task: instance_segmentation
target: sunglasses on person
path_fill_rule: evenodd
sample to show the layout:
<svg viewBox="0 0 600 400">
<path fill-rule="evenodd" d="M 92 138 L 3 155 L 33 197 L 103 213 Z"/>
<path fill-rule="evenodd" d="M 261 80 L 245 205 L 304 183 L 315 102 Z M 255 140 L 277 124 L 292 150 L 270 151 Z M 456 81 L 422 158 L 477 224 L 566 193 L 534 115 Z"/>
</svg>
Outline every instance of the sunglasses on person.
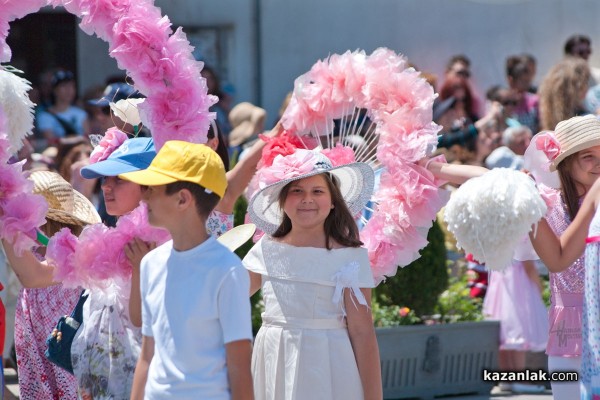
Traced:
<svg viewBox="0 0 600 400">
<path fill-rule="evenodd" d="M 465 70 L 459 70 L 455 72 L 456 74 L 457 75 L 465 78 L 469 78 L 470 76 L 471 75 L 469 70 L 463 69 Z"/>
<path fill-rule="evenodd" d="M 54 87 L 60 84 L 60 83 L 72 81 L 74 80 L 74 75 L 72 72 L 64 70 L 58 70 L 53 74 L 52 79 L 52 86 Z"/>
<path fill-rule="evenodd" d="M 581 49 L 577 51 L 577 54 L 580 56 L 588 56 L 592 53 L 591 49 L 587 48 L 583 49 Z"/>
<path fill-rule="evenodd" d="M 500 103 L 504 106 L 517 106 L 518 102 L 517 100 L 511 99 L 504 99 L 506 100 L 501 100 Z"/>
</svg>

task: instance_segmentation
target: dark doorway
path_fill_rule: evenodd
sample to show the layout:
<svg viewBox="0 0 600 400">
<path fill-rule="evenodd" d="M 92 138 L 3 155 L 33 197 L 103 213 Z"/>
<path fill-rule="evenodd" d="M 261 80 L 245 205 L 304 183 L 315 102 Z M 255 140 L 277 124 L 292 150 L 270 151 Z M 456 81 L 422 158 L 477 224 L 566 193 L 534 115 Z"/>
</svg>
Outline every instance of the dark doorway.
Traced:
<svg viewBox="0 0 600 400">
<path fill-rule="evenodd" d="M 38 12 L 27 16 L 11 23 L 7 43 L 12 51 L 11 65 L 25 72 L 25 77 L 36 85 L 38 76 L 44 71 L 56 68 L 62 68 L 72 71 L 77 77 L 76 37 L 77 21 L 74 15 L 64 12 Z"/>
</svg>

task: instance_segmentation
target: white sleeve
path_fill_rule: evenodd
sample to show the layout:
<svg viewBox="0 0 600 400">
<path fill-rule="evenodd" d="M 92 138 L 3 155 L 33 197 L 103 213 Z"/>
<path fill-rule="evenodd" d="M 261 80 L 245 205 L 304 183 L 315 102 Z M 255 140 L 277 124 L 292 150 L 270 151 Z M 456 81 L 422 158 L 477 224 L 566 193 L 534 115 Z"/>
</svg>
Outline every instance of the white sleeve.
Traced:
<svg viewBox="0 0 600 400">
<path fill-rule="evenodd" d="M 152 316 L 147 302 L 148 280 L 147 272 L 149 267 L 143 258 L 140 267 L 140 292 L 141 296 L 142 318 L 142 328 L 141 326 L 142 335 L 150 337 L 153 337 L 152 326 Z"/>
<path fill-rule="evenodd" d="M 219 319 L 223 333 L 224 343 L 227 343 L 239 340 L 248 339 L 252 340 L 251 309 L 250 305 L 249 290 L 250 284 L 249 273 L 240 265 L 232 268 L 223 280 L 218 293 L 217 298 Z"/>
</svg>

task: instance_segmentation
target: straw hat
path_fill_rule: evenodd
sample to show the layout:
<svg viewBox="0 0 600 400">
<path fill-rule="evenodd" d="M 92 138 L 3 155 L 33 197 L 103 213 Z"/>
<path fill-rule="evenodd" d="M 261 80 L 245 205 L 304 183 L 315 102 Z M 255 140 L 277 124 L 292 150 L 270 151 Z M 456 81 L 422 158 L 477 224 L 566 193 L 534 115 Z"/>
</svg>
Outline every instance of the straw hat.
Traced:
<svg viewBox="0 0 600 400">
<path fill-rule="evenodd" d="M 274 233 L 282 222 L 284 213 L 278 202 L 279 194 L 284 187 L 291 182 L 323 173 L 330 173 L 338 179 L 341 193 L 352 215 L 357 215 L 371 198 L 374 187 L 374 171 L 367 163 L 355 162 L 334 167 L 329 159 L 319 151 L 302 149 L 298 149 L 292 154 L 281 158 L 277 157 L 272 166 L 263 169 L 259 180 L 261 187 L 264 183 L 262 177 L 272 174 L 268 170 L 281 169 L 280 165 L 288 163 L 288 160 L 292 160 L 291 164 L 297 165 L 299 160 L 311 163 L 310 170 L 297 173 L 286 173 L 286 178 L 273 183 L 269 183 L 253 196 L 249 203 L 248 210 L 251 219 L 259 229 L 270 235 Z"/>
<path fill-rule="evenodd" d="M 73 189 L 73 187 L 57 173 L 48 171 L 36 171 L 31 173 L 30 178 L 34 183 L 33 193 L 43 195 L 49 207 L 46 217 L 48 219 L 67 224 L 82 226 L 102 222 L 94 206 L 85 196 Z"/>
<path fill-rule="evenodd" d="M 600 145 L 600 121 L 593 115 L 587 115 L 585 116 L 578 116 L 559 122 L 555 129 L 554 134 L 560 145 L 560 153 L 551 163 L 549 169 L 555 171 L 559 163 L 569 156 L 582 150 L 592 147 Z"/>
<path fill-rule="evenodd" d="M 229 119 L 232 129 L 229 135 L 229 144 L 232 146 L 237 146 L 242 144 L 263 130 L 267 111 L 248 102 L 243 102 L 233 107 L 229 114 Z"/>
</svg>

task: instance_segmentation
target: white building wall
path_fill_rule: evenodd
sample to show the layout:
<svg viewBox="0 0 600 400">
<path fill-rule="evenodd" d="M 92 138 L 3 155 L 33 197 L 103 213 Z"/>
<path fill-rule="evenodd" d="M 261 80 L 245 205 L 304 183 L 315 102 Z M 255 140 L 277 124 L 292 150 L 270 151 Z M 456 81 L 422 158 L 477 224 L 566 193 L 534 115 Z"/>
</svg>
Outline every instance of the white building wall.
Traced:
<svg viewBox="0 0 600 400">
<path fill-rule="evenodd" d="M 232 25 L 232 36 L 229 61 L 230 80 L 236 90 L 236 101 L 255 101 L 260 98 L 272 121 L 285 94 L 292 89 L 294 78 L 308 70 L 315 61 L 332 53 L 360 48 L 370 52 L 383 45 L 404 54 L 422 70 L 437 74 L 442 79 L 444 66 L 450 55 L 463 53 L 471 58 L 474 81 L 481 97 L 490 84 L 504 84 L 504 61 L 508 55 L 529 52 L 538 59 L 538 84 L 551 66 L 562 57 L 562 47 L 567 37 L 575 33 L 582 33 L 591 37 L 594 50 L 591 59 L 591 65 L 600 66 L 600 2 L 593 0 L 157 0 L 156 4 L 169 16 L 174 25 L 195 26 Z M 117 68 L 106 55 L 107 47 L 96 38 L 89 38 L 80 32 L 79 38 L 81 82 L 83 86 L 100 82 Z M 254 34 L 254 3 L 260 6 L 261 43 L 260 76 L 256 79 L 256 57 Z"/>
<path fill-rule="evenodd" d="M 236 101 L 256 101 L 255 97 L 259 90 L 256 86 L 254 25 L 252 0 L 156 0 L 155 5 L 161 8 L 163 15 L 168 15 L 175 29 L 179 26 L 188 27 L 214 27 L 227 26 L 231 28 L 228 59 L 229 80 L 236 90 Z M 101 84 L 107 76 L 121 73 L 114 60 L 108 56 L 108 45 L 96 37 L 90 37 L 79 29 L 77 38 L 79 55 L 80 87 L 84 88 L 97 84 Z"/>
<path fill-rule="evenodd" d="M 454 54 L 463 53 L 471 57 L 474 82 L 482 98 L 486 89 L 493 84 L 504 84 L 504 60 L 509 55 L 525 52 L 533 54 L 538 60 L 537 83 L 562 54 L 562 48 L 567 37 L 575 33 L 588 34 L 596 51 L 591 58 L 591 65 L 600 65 L 600 26 L 597 21 L 600 14 L 600 2 L 581 0 L 332 0 L 306 0 L 296 1 L 264 0 L 264 21 L 272 21 L 265 25 L 263 52 L 263 75 L 264 105 L 272 116 L 286 92 L 291 88 L 295 77 L 308 70 L 315 61 L 332 53 L 360 48 L 370 52 L 383 45 L 405 55 L 422 70 L 437 74 L 441 83 L 446 61 Z"/>
</svg>

